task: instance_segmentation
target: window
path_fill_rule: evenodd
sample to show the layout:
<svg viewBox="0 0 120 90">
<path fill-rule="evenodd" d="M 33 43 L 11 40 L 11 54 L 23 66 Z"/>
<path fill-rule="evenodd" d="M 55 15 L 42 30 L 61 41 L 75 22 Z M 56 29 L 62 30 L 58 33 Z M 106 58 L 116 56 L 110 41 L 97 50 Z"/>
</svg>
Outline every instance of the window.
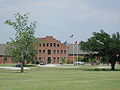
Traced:
<svg viewBox="0 0 120 90">
<path fill-rule="evenodd" d="M 48 54 L 51 54 L 51 50 L 48 50 Z"/>
<path fill-rule="evenodd" d="M 56 57 L 52 58 L 55 60 L 56 60 Z"/>
<path fill-rule="evenodd" d="M 5 57 L 4 60 L 7 60 L 7 57 Z"/>
<path fill-rule="evenodd" d="M 55 64 L 56 61 L 56 57 L 53 58 Z"/>
<path fill-rule="evenodd" d="M 57 60 L 59 60 L 59 57 L 57 57 Z"/>
<path fill-rule="evenodd" d="M 39 57 L 39 60 L 41 60 L 41 57 Z"/>
<path fill-rule="evenodd" d="M 45 47 L 45 43 L 43 43 L 43 47 Z"/>
<path fill-rule="evenodd" d="M 64 50 L 64 54 L 66 54 L 66 50 Z"/>
<path fill-rule="evenodd" d="M 39 50 L 39 53 L 41 53 L 41 50 Z"/>
<path fill-rule="evenodd" d="M 52 43 L 50 43 L 50 47 L 52 47 Z"/>
<path fill-rule="evenodd" d="M 59 50 L 57 50 L 57 54 L 59 54 Z"/>
<path fill-rule="evenodd" d="M 43 54 L 45 54 L 45 50 L 43 50 Z"/>
<path fill-rule="evenodd" d="M 59 47 L 59 44 L 57 44 L 57 47 Z"/>
<path fill-rule="evenodd" d="M 56 47 L 56 43 L 54 43 L 54 47 Z"/>
<path fill-rule="evenodd" d="M 47 43 L 47 48 L 49 45 L 49 43 Z"/>
<path fill-rule="evenodd" d="M 61 50 L 61 54 L 63 54 L 63 50 Z"/>
</svg>

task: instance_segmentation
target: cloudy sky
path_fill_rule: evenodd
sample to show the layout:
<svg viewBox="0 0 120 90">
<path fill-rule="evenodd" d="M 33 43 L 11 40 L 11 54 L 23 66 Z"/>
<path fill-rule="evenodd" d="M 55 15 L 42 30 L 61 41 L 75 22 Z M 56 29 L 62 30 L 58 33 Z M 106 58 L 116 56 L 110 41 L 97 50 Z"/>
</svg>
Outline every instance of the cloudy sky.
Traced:
<svg viewBox="0 0 120 90">
<path fill-rule="evenodd" d="M 30 14 L 30 21 L 37 21 L 37 25 L 35 35 L 37 37 L 53 36 L 59 40 L 63 41 L 62 42 L 67 40 L 67 41 L 71 42 L 78 41 L 84 40 L 83 41 L 90 37 L 92 32 L 97 32 L 102 29 L 106 32 L 110 34 L 114 33 L 115 32 L 120 32 L 120 0 L 0 0 L 0 43 L 5 43 L 11 40 L 10 39 L 10 38 L 14 38 L 15 31 L 9 26 L 4 24 L 5 20 L 10 19 L 14 20 L 14 14 L 16 14 L 18 12 L 23 14 L 29 12 Z M 70 40 L 70 35 L 71 35 L 74 34 L 73 40 L 71 41 Z"/>
</svg>

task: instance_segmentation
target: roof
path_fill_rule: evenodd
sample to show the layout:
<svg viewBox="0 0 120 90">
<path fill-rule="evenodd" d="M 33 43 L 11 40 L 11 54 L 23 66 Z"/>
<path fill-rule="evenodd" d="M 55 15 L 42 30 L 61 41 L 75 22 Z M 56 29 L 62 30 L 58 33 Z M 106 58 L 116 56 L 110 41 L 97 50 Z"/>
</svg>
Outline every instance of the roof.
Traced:
<svg viewBox="0 0 120 90">
<path fill-rule="evenodd" d="M 83 55 L 88 54 L 90 54 L 90 52 L 80 50 L 80 45 L 78 44 L 68 44 L 69 50 L 68 48 L 68 53 L 71 54 L 78 54 L 82 55 L 83 53 Z"/>
<path fill-rule="evenodd" d="M 8 45 L 6 44 L 0 44 L 0 55 L 5 55 L 5 50 Z"/>
</svg>

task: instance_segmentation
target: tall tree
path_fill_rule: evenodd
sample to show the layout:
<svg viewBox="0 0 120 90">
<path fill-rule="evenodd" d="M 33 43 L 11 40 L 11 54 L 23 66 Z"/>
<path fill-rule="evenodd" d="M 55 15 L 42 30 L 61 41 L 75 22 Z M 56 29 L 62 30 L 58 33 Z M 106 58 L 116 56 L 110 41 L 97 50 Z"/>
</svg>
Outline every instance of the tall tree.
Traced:
<svg viewBox="0 0 120 90">
<path fill-rule="evenodd" d="M 119 61 L 120 59 L 119 60 L 120 52 L 120 33 L 116 32 L 118 33 L 112 33 L 114 34 L 110 35 L 102 30 L 99 31 L 101 32 L 93 32 L 92 34 L 93 36 L 89 38 L 86 42 L 82 41 L 80 42 L 80 46 L 82 50 L 89 51 L 97 52 L 98 55 L 104 58 L 105 57 L 107 57 L 107 59 L 103 59 L 102 61 L 104 60 L 108 61 L 109 58 L 109 63 L 111 63 L 111 69 L 114 70 L 115 70 L 115 65 L 116 61 Z"/>
<path fill-rule="evenodd" d="M 15 35 L 15 39 L 11 39 L 11 43 L 9 45 L 6 50 L 7 54 L 13 58 L 13 61 L 20 62 L 21 64 L 21 73 L 24 72 L 23 66 L 27 63 L 34 60 L 35 58 L 36 52 L 35 47 L 34 43 L 35 44 L 34 30 L 36 26 L 36 22 L 29 22 L 29 16 L 28 18 L 29 14 L 27 13 L 22 15 L 18 13 L 16 14 L 15 15 L 15 21 L 10 20 L 6 20 L 5 23 L 6 24 L 10 25 L 11 26 L 15 29 L 16 33 Z"/>
</svg>

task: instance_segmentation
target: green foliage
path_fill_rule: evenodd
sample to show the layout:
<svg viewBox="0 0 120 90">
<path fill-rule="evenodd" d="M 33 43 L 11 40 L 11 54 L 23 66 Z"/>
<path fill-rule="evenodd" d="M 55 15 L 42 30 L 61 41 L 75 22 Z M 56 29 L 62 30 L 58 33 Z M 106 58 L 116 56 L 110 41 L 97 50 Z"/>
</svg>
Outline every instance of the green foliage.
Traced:
<svg viewBox="0 0 120 90">
<path fill-rule="evenodd" d="M 89 61 L 91 63 L 96 63 L 96 59 L 94 58 L 90 58 Z"/>
<path fill-rule="evenodd" d="M 34 35 L 35 30 L 34 32 L 34 30 L 36 26 L 36 22 L 29 22 L 28 20 L 28 16 L 29 14 L 27 13 L 22 15 L 18 13 L 16 14 L 15 15 L 15 21 L 10 20 L 6 20 L 5 24 L 7 24 L 11 26 L 15 29 L 16 33 L 15 35 L 15 39 L 11 39 L 11 44 L 10 42 L 9 47 L 7 47 L 6 53 L 13 58 L 13 61 L 22 63 L 22 65 L 29 63 L 29 62 L 34 60 L 35 58 L 36 53 L 35 46 L 35 40 L 36 42 Z"/>
<path fill-rule="evenodd" d="M 68 62 L 67 61 L 65 58 L 61 58 L 61 62 L 60 60 L 61 65 Z"/>
<path fill-rule="evenodd" d="M 89 57 L 88 56 L 84 56 L 84 59 L 83 57 L 82 62 L 89 62 Z"/>
<path fill-rule="evenodd" d="M 82 61 L 84 59 L 80 57 L 77 57 L 76 60 L 78 61 Z"/>
<path fill-rule="evenodd" d="M 120 35 L 117 31 L 117 33 L 112 33 L 114 34 L 110 35 L 102 30 L 99 31 L 101 32 L 95 32 L 92 34 L 93 36 L 89 38 L 86 42 L 82 41 L 80 42 L 81 48 L 82 50 L 87 51 L 92 51 L 97 53 L 93 53 L 98 55 L 100 55 L 98 56 L 105 57 L 105 56 L 109 57 L 109 62 L 111 63 L 112 69 L 113 71 L 114 69 L 114 68 L 116 61 L 119 61 L 118 56 L 120 56 Z M 104 61 L 106 60 L 108 61 L 106 58 Z"/>
<path fill-rule="evenodd" d="M 67 64 L 73 64 L 73 60 L 67 60 Z"/>
<path fill-rule="evenodd" d="M 106 64 L 107 63 L 108 65 L 109 61 L 109 57 L 107 56 L 103 56 L 101 60 L 101 62 Z"/>
</svg>

